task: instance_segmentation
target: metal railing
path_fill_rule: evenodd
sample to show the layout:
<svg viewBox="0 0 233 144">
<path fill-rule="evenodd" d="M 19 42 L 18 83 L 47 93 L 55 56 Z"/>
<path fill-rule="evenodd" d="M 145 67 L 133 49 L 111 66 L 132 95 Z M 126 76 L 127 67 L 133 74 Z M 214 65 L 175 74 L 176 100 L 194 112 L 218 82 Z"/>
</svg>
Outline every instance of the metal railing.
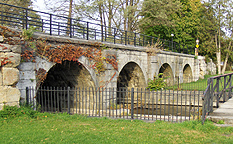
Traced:
<svg viewBox="0 0 233 144">
<path fill-rule="evenodd" d="M 218 108 L 220 102 L 224 102 L 228 101 L 228 99 L 232 97 L 232 87 L 233 89 L 232 81 L 232 77 L 233 73 L 229 73 L 231 74 L 226 74 L 218 76 L 215 76 L 208 79 L 208 84 L 206 89 L 204 93 L 203 99 L 204 99 L 203 103 L 202 120 L 203 124 L 205 122 L 206 118 L 209 114 L 209 113 L 213 112 L 214 107 Z"/>
<path fill-rule="evenodd" d="M 151 120 L 149 121 L 159 120 L 175 122 L 181 122 L 187 120 L 201 119 L 202 101 L 201 97 L 203 94 L 203 92 L 197 91 L 179 91 L 169 90 L 149 91 L 148 89 L 120 88 L 116 89 L 112 88 L 65 88 L 46 87 L 36 90 L 29 86 L 26 90 L 26 102 L 31 104 L 38 110 L 44 112 L 66 112 L 70 114 L 79 114 L 88 116 L 99 117 L 104 117 L 119 118 L 130 119 Z"/>
<path fill-rule="evenodd" d="M 71 38 L 75 38 L 105 42 L 109 42 L 115 44 L 119 44 L 139 46 L 151 46 L 157 44 L 159 48 L 166 51 L 170 51 L 189 54 L 194 54 L 194 48 L 179 44 L 173 41 L 169 41 L 167 40 L 145 35 L 140 33 L 127 31 L 116 28 L 98 24 L 73 18 L 70 18 L 39 11 L 7 4 L 3 3 L 0 3 L 1 8 L 0 13 L 1 18 L 0 19 L 1 23 L 0 24 L 22 29 L 28 29 L 31 27 L 35 27 L 38 32 L 42 32 L 51 35 L 68 36 Z"/>
</svg>

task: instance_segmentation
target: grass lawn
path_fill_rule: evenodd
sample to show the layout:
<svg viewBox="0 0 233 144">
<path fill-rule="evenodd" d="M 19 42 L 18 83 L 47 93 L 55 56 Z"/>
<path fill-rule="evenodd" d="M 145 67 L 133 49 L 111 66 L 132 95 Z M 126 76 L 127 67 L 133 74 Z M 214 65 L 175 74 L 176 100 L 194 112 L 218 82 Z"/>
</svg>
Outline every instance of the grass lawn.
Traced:
<svg viewBox="0 0 233 144">
<path fill-rule="evenodd" d="M 207 121 L 204 125 L 197 121 L 189 121 L 181 123 L 172 123 L 157 121 L 153 123 L 148 123 L 137 120 L 122 120 L 120 119 L 116 120 L 105 118 L 89 118 L 84 116 L 61 114 L 38 113 L 32 118 L 25 114 L 14 118 L 0 118 L 0 139 L 1 143 L 50 143 L 84 143 L 88 144 L 107 143 L 147 143 L 233 143 L 233 127 L 227 127 L 223 128 L 214 126 L 211 122 Z"/>
<path fill-rule="evenodd" d="M 183 83 L 179 85 L 179 90 L 194 90 L 201 91 L 205 91 L 205 90 L 207 87 L 207 82 L 208 78 L 215 76 L 218 76 L 216 75 L 206 75 L 205 74 L 204 79 L 200 79 L 195 82 L 185 83 Z M 221 90 L 222 90 L 224 86 L 223 87 L 224 82 L 224 78 L 221 78 L 220 89 Z M 178 86 L 176 85 L 172 86 L 166 88 L 170 89 L 176 89 L 174 90 L 178 89 Z M 233 71 L 227 71 L 224 73 L 229 74 L 227 73 L 232 73 Z M 216 80 L 213 82 L 216 83 Z"/>
</svg>

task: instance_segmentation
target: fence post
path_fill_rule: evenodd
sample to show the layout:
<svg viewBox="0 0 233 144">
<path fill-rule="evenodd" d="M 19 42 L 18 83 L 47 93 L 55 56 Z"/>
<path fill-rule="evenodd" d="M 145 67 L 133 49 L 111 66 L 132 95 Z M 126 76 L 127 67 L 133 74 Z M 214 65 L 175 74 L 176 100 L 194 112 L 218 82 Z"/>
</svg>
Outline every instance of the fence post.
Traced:
<svg viewBox="0 0 233 144">
<path fill-rule="evenodd" d="M 127 31 L 125 31 L 125 45 L 127 45 Z"/>
<path fill-rule="evenodd" d="M 232 90 L 231 85 L 232 81 L 231 78 L 232 80 L 232 75 L 229 75 L 229 82 L 230 80 L 229 84 L 228 88 L 229 86 L 229 90 L 228 99 L 232 98 L 231 97 L 231 92 Z"/>
<path fill-rule="evenodd" d="M 114 45 L 116 42 L 115 36 L 116 34 L 116 28 L 114 28 Z"/>
<path fill-rule="evenodd" d="M 136 46 L 136 32 L 134 35 L 134 46 Z"/>
<path fill-rule="evenodd" d="M 3 26 L 3 11 L 1 11 L 1 23 Z"/>
<path fill-rule="evenodd" d="M 210 90 L 211 90 L 210 93 L 210 98 L 209 102 L 210 104 L 209 103 L 210 109 L 209 107 L 209 112 L 213 112 L 213 99 L 214 95 L 213 97 L 214 93 L 214 89 L 213 84 L 214 86 L 213 79 L 212 78 L 210 80 L 212 81 L 210 81 L 211 83 L 210 87 L 211 85 Z"/>
<path fill-rule="evenodd" d="M 87 22 L 87 41 L 89 38 L 89 22 Z"/>
<path fill-rule="evenodd" d="M 101 42 L 103 42 L 103 25 L 101 25 Z"/>
<path fill-rule="evenodd" d="M 224 76 L 224 84 L 223 97 L 223 102 L 226 102 L 226 76 Z"/>
<path fill-rule="evenodd" d="M 50 14 L 50 35 L 52 35 L 52 14 Z"/>
<path fill-rule="evenodd" d="M 69 26 L 70 32 L 70 38 L 72 38 L 72 18 L 70 18 L 70 28 Z"/>
<path fill-rule="evenodd" d="M 43 31 L 43 18 L 42 20 L 42 33 Z"/>
<path fill-rule="evenodd" d="M 68 114 L 70 114 L 70 87 L 67 88 L 68 101 Z"/>
<path fill-rule="evenodd" d="M 134 88 L 131 88 L 131 119 L 134 119 Z"/>
<path fill-rule="evenodd" d="M 219 105 L 219 83 L 220 79 L 219 81 L 220 78 L 217 78 L 217 82 L 216 83 L 217 89 L 216 102 L 216 106 L 218 109 Z"/>
<path fill-rule="evenodd" d="M 30 88 L 26 87 L 26 105 L 30 104 L 29 103 L 29 89 Z"/>
<path fill-rule="evenodd" d="M 26 23 L 25 28 L 28 29 L 28 25 L 27 27 L 28 23 L 28 10 L 26 8 L 26 18 L 25 19 Z"/>
</svg>

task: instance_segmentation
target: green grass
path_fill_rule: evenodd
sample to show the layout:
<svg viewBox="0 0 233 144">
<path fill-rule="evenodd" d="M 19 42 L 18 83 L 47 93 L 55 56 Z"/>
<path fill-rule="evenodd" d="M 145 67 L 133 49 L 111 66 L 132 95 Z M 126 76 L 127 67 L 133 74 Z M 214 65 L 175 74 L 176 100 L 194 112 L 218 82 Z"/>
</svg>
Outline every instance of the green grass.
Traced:
<svg viewBox="0 0 233 144">
<path fill-rule="evenodd" d="M 200 79 L 195 82 L 185 83 L 183 83 L 179 84 L 179 88 L 178 89 L 178 85 L 170 86 L 166 88 L 168 89 L 173 89 L 178 90 L 176 89 L 183 90 L 190 90 L 205 91 L 205 90 L 207 87 L 207 82 L 208 78 L 215 76 L 218 76 L 216 75 L 206 75 L 205 74 L 204 79 Z M 224 78 L 221 78 L 220 88 L 220 92 L 223 88 L 224 80 Z M 232 71 L 226 71 L 225 73 L 227 74 L 228 73 L 232 73 Z M 215 85 L 216 81 L 216 79 L 214 82 Z M 233 83 L 232 84 L 233 86 Z"/>
<path fill-rule="evenodd" d="M 63 114 L 36 113 L 33 117 L 26 115 L 28 114 L 14 117 L 4 117 L 0 118 L 0 135 L 1 143 L 72 143 L 86 143 L 90 144 L 103 143 L 174 143 L 233 143 L 233 127 L 222 128 L 214 126 L 212 122 L 207 121 L 204 125 L 197 121 L 189 121 L 181 123 L 172 123 L 157 121 L 152 123 L 148 123 L 137 120 L 124 120 L 120 119 L 116 120 L 105 118 L 90 118 L 83 116 Z"/>
</svg>

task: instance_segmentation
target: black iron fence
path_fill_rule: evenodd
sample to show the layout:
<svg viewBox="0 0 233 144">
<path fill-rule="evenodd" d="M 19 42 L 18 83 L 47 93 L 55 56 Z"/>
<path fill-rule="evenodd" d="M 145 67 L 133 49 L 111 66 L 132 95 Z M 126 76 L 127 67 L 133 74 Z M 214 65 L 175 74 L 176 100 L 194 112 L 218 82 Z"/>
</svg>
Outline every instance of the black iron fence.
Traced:
<svg viewBox="0 0 233 144">
<path fill-rule="evenodd" d="M 148 89 L 120 88 L 117 89 L 111 88 L 59 88 L 49 87 L 41 88 L 37 90 L 31 87 L 26 89 L 26 102 L 31 104 L 38 110 L 44 112 L 66 112 L 70 114 L 78 114 L 97 117 L 103 117 L 120 118 L 129 119 L 152 120 L 150 121 L 159 120 L 175 122 L 181 122 L 187 120 L 201 119 L 202 109 L 202 101 L 203 91 L 181 91 L 167 90 L 149 91 Z"/>
<path fill-rule="evenodd" d="M 205 120 L 207 115 L 212 112 L 213 112 L 215 106 L 217 109 L 219 106 L 219 102 L 225 102 L 230 98 L 232 97 L 232 93 L 233 83 L 232 78 L 233 73 L 229 73 L 231 74 L 226 74 L 219 76 L 215 76 L 208 79 L 208 84 L 206 89 L 204 93 L 203 111 L 202 118 L 203 124 Z"/>
<path fill-rule="evenodd" d="M 137 46 L 155 46 L 160 49 L 167 51 L 171 51 L 181 53 L 194 54 L 194 48 L 179 44 L 173 41 L 166 40 L 134 32 L 127 31 L 116 28 L 85 21 L 77 19 L 61 16 L 39 11 L 7 4 L 3 3 L 0 3 L 1 10 L 0 11 L 0 17 L 1 25 L 4 25 L 22 29 L 28 29 L 33 26 L 38 32 L 42 32 L 51 35 L 55 35 L 68 36 L 71 38 L 76 38 L 90 40 L 94 40 L 104 42 L 108 42 L 116 44 L 132 45 Z"/>
</svg>

